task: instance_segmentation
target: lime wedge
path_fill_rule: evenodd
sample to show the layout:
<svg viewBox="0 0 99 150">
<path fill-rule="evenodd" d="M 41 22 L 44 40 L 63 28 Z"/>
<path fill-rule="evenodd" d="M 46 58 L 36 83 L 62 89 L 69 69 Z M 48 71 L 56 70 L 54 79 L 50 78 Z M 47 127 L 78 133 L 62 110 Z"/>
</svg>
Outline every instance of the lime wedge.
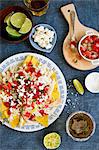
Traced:
<svg viewBox="0 0 99 150">
<path fill-rule="evenodd" d="M 21 34 L 16 31 L 16 30 L 11 27 L 8 26 L 7 25 L 6 30 L 11 37 L 16 38 L 21 37 Z"/>
<path fill-rule="evenodd" d="M 5 24 L 6 22 L 8 26 L 12 25 L 10 23 L 10 19 L 12 15 L 14 12 L 12 12 L 10 13 L 5 17 L 4 22 Z"/>
<path fill-rule="evenodd" d="M 16 13 L 15 13 L 11 16 L 10 21 L 13 26 L 17 28 L 21 28 L 26 18 L 26 15 L 24 13 L 18 12 Z"/>
<path fill-rule="evenodd" d="M 22 26 L 20 30 L 19 29 L 19 33 L 24 34 L 28 33 L 31 29 L 32 27 L 32 23 L 30 19 L 28 18 L 26 18 L 25 21 Z"/>
<path fill-rule="evenodd" d="M 60 135 L 54 132 L 52 133 L 50 133 L 45 136 L 43 141 L 44 145 L 46 148 L 47 149 L 55 149 L 59 147 L 61 143 L 61 140 Z"/>
<path fill-rule="evenodd" d="M 78 92 L 79 94 L 83 95 L 84 93 L 84 89 L 81 83 L 76 79 L 74 79 L 73 82 L 74 86 Z"/>
</svg>

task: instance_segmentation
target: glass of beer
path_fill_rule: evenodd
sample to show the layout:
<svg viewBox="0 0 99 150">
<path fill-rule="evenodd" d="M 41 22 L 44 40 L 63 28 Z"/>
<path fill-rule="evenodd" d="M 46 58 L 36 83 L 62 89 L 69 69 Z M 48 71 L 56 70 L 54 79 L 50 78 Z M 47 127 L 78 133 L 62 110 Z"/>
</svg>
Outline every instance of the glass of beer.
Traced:
<svg viewBox="0 0 99 150">
<path fill-rule="evenodd" d="M 40 16 L 46 13 L 49 5 L 49 0 L 24 0 L 24 3 L 32 13 L 32 14 L 36 16 Z"/>
</svg>

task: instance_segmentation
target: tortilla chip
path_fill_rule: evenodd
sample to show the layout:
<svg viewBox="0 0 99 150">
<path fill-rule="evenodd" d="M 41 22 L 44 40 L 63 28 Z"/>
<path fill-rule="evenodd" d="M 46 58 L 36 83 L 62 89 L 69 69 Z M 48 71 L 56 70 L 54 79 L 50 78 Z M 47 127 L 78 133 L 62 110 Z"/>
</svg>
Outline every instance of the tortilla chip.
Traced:
<svg viewBox="0 0 99 150">
<path fill-rule="evenodd" d="M 6 119 L 4 118 L 8 119 L 9 117 L 8 110 L 6 110 L 2 112 L 2 119 Z"/>
<path fill-rule="evenodd" d="M 53 72 L 51 76 L 52 79 L 56 81 L 57 79 L 57 77 L 56 72 Z"/>
<path fill-rule="evenodd" d="M 36 57 L 33 56 L 32 60 L 31 61 L 32 64 L 37 67 L 38 66 L 40 62 L 39 61 Z"/>
<path fill-rule="evenodd" d="M 48 127 L 48 115 L 43 115 L 45 116 L 41 116 L 35 117 L 35 120 L 39 123 L 45 127 Z"/>
<path fill-rule="evenodd" d="M 0 112 L 2 112 L 9 109 L 8 108 L 8 107 L 5 106 L 3 102 L 0 102 Z"/>
<path fill-rule="evenodd" d="M 29 64 L 27 63 L 31 62 L 32 56 L 28 55 L 25 59 L 23 63 L 23 65 L 25 64 Z"/>
<path fill-rule="evenodd" d="M 61 99 L 59 99 L 51 103 L 49 107 L 56 107 L 62 103 Z"/>
<path fill-rule="evenodd" d="M 52 92 L 51 97 L 52 102 L 56 101 L 57 100 L 60 98 L 60 94 L 58 86 L 58 83 L 55 83 L 54 88 Z"/>
<path fill-rule="evenodd" d="M 22 116 L 21 115 L 19 123 L 19 127 L 20 127 L 24 126 L 26 122 Z"/>
<path fill-rule="evenodd" d="M 16 114 L 13 118 L 13 120 L 9 120 L 9 124 L 10 124 L 12 128 L 14 128 L 18 126 L 20 117 L 17 115 Z"/>
</svg>

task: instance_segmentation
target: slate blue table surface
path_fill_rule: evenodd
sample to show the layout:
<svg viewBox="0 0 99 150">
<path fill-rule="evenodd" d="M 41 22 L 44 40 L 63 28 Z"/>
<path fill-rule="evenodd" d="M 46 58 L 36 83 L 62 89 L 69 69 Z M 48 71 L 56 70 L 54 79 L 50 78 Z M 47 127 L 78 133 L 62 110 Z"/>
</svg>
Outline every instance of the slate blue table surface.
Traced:
<svg viewBox="0 0 99 150">
<path fill-rule="evenodd" d="M 45 134 L 46 134 L 53 131 L 57 132 L 61 135 L 62 139 L 62 141 L 61 146 L 57 149 L 60 150 L 99 150 L 99 94 L 92 94 L 85 89 L 85 93 L 84 96 L 79 96 L 81 95 L 76 96 L 76 92 L 74 88 L 70 86 L 72 84 L 70 83 L 73 78 L 78 78 L 84 85 L 84 80 L 87 74 L 94 71 L 98 71 L 99 73 L 99 68 L 89 71 L 79 71 L 74 69 L 67 64 L 64 59 L 62 52 L 62 44 L 66 35 L 67 35 L 68 31 L 68 25 L 61 13 L 59 8 L 63 5 L 73 2 L 74 3 L 78 13 L 79 18 L 83 24 L 94 28 L 99 31 L 99 0 L 72 0 L 74 1 L 66 0 L 51 0 L 50 5 L 50 6 L 46 15 L 39 17 L 33 17 L 33 20 L 34 24 L 43 23 L 47 23 L 51 25 L 55 28 L 57 32 L 58 38 L 56 45 L 53 50 L 50 54 L 42 53 L 44 55 L 48 57 L 52 60 L 59 66 L 63 73 L 66 79 L 68 86 L 68 93 L 67 104 L 64 109 L 64 110 L 58 119 L 51 125 L 47 128 L 37 132 L 27 133 L 23 133 L 12 130 L 5 126 L 0 126 L 0 150 L 45 150 L 45 149 L 42 143 L 42 140 Z M 68 116 L 71 112 L 77 111 L 78 110 L 83 110 L 89 112 L 94 118 L 96 122 L 96 131 L 92 138 L 89 140 L 85 142 L 76 142 L 74 141 L 66 134 L 65 129 L 65 122 Z M 14 54 L 22 52 L 33 52 L 40 53 L 40 52 L 32 48 L 28 40 L 16 45 L 17 44 L 10 44 L 2 40 L 0 40 L 0 62 L 1 62 L 8 57 Z M 23 6 L 23 2 L 20 0 L 0 0 L 0 8 L 2 9 L 7 6 L 10 5 L 19 5 Z"/>
</svg>

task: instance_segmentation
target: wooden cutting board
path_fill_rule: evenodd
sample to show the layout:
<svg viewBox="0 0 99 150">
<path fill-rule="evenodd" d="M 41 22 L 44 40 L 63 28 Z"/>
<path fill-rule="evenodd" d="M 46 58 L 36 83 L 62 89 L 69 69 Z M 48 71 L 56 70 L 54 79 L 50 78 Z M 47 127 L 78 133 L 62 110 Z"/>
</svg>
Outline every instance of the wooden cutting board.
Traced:
<svg viewBox="0 0 99 150">
<path fill-rule="evenodd" d="M 73 11 L 75 12 L 75 16 L 74 31 L 77 42 L 80 42 L 78 41 L 82 38 L 81 37 L 85 35 L 87 31 L 94 32 L 92 33 L 99 34 L 99 32 L 98 32 L 95 30 L 85 26 L 82 24 L 80 22 L 78 18 L 76 10 L 74 5 L 72 4 L 71 4 L 61 7 L 61 11 L 67 21 L 69 25 L 69 30 L 68 34 L 65 39 L 63 45 L 63 54 L 65 58 L 65 59 L 69 65 L 76 69 L 81 70 L 90 70 L 95 68 L 98 66 L 92 65 L 92 63 L 83 59 L 79 54 L 78 50 L 73 52 L 70 47 L 69 44 L 70 46 L 70 40 L 72 35 L 73 29 L 70 16 L 70 12 Z"/>
</svg>

